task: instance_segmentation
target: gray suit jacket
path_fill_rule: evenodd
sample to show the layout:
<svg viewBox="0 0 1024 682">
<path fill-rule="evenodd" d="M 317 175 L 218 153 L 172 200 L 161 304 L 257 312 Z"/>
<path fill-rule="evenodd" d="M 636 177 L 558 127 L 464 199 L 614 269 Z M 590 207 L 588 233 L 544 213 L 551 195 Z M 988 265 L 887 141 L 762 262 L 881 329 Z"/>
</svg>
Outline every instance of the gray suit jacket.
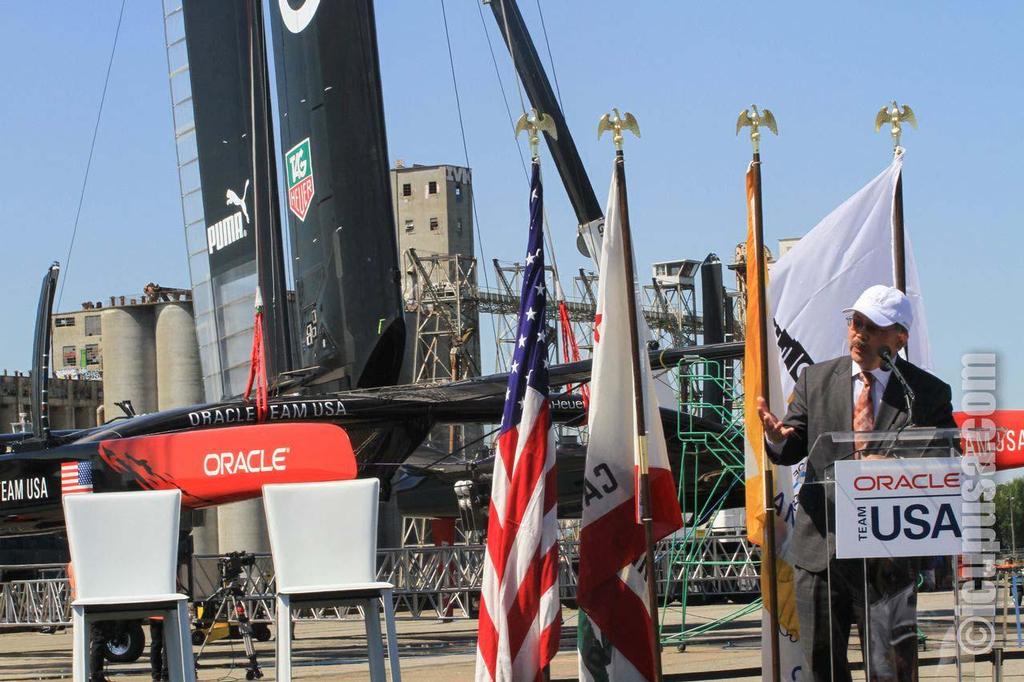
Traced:
<svg viewBox="0 0 1024 682">
<path fill-rule="evenodd" d="M 808 456 L 819 436 L 827 433 L 852 431 L 853 394 L 852 359 L 849 355 L 808 366 L 800 376 L 783 423 L 795 429 L 778 455 L 767 449 L 769 458 L 777 464 L 794 465 Z M 836 461 L 852 454 L 854 448 L 852 444 L 831 449 L 819 447 L 807 461 L 806 478 L 799 492 L 794 532 L 789 544 L 787 559 L 793 564 L 810 571 L 824 571 L 834 552 L 834 520 L 831 506 L 826 516 L 826 504 L 834 505 L 832 487 L 815 483 L 825 479 L 826 470 Z M 917 366 L 898 358 L 895 362 L 916 394 L 912 424 L 918 426 L 957 428 L 952 413 L 950 386 Z M 888 382 L 875 418 L 875 431 L 896 430 L 908 423 L 904 389 L 893 375 Z"/>
</svg>

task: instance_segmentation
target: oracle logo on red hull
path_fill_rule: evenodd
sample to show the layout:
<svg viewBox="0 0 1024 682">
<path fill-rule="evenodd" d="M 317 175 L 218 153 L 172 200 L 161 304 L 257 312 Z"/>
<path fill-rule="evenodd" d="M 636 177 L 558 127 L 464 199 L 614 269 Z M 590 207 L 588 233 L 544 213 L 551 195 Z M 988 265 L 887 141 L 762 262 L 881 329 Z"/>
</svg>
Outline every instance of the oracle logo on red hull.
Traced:
<svg viewBox="0 0 1024 682">
<path fill-rule="evenodd" d="M 357 474 L 356 459 L 347 432 L 337 425 L 320 423 L 279 423 L 241 426 L 101 441 L 100 456 L 110 469 L 135 481 L 140 488 L 153 490 L 180 489 L 184 506 L 197 508 L 258 497 L 264 484 L 329 481 L 353 479 Z"/>
<path fill-rule="evenodd" d="M 257 449 L 246 452 L 238 452 L 210 453 L 205 456 L 203 462 L 204 473 L 209 476 L 234 475 L 238 473 L 265 473 L 286 470 L 286 456 L 291 450 L 287 447 L 274 448 L 271 454 L 267 456 L 267 449 Z"/>
</svg>

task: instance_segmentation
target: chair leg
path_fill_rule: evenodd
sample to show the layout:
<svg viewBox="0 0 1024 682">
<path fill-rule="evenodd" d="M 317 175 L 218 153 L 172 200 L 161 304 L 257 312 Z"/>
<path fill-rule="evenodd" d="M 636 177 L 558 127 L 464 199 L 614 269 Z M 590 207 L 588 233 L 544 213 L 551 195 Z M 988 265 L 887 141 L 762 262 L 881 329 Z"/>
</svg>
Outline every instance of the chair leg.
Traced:
<svg viewBox="0 0 1024 682">
<path fill-rule="evenodd" d="M 182 600 L 174 611 L 168 611 L 165 617 L 164 631 L 165 651 L 168 670 L 173 679 L 185 682 L 195 682 L 195 664 L 192 652 L 187 604 Z"/>
<path fill-rule="evenodd" d="M 386 682 L 386 677 L 384 663 L 384 656 L 380 626 L 378 603 L 377 597 L 360 602 L 364 611 L 364 620 L 367 637 L 367 645 L 371 682 Z"/>
<path fill-rule="evenodd" d="M 276 674 L 278 682 L 291 682 L 291 654 L 292 636 L 290 596 L 279 593 L 276 598 L 276 618 L 277 622 L 276 637 Z"/>
<path fill-rule="evenodd" d="M 177 611 L 165 611 L 164 618 L 163 638 L 164 642 L 164 659 L 169 676 L 176 682 L 183 677 L 182 643 L 180 641 L 180 631 L 177 621 Z"/>
<path fill-rule="evenodd" d="M 381 598 L 383 605 L 387 638 L 388 654 L 392 682 L 400 682 L 401 678 L 398 646 L 392 590 L 388 589 L 381 590 Z"/>
<path fill-rule="evenodd" d="M 73 682 L 87 682 L 89 674 L 89 647 L 90 641 L 89 624 L 82 607 L 72 606 L 73 634 L 73 649 L 72 676 Z"/>
</svg>

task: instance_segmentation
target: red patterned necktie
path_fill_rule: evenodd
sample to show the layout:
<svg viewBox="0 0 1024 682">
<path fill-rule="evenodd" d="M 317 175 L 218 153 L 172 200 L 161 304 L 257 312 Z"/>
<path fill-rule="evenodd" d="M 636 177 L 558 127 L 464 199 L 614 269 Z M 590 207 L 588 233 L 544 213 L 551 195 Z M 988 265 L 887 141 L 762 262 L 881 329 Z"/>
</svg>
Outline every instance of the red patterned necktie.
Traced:
<svg viewBox="0 0 1024 682">
<path fill-rule="evenodd" d="M 872 393 L 874 382 L 874 377 L 871 373 L 862 371 L 859 376 L 863 385 L 855 404 L 853 412 L 853 428 L 855 432 L 873 431 L 875 420 Z M 856 459 L 868 453 L 859 452 L 870 444 L 870 440 L 866 438 L 855 437 L 855 446 L 858 452 L 854 453 Z"/>
</svg>

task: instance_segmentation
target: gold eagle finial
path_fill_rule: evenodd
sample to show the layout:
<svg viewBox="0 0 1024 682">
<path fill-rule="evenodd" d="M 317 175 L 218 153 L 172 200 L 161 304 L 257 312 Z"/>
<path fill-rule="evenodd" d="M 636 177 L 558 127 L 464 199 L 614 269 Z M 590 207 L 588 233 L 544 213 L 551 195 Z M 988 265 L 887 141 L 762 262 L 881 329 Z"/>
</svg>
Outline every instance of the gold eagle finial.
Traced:
<svg viewBox="0 0 1024 682">
<path fill-rule="evenodd" d="M 882 126 L 888 123 L 891 125 L 891 132 L 894 150 L 899 149 L 903 122 L 909 123 L 912 127 L 917 128 L 917 122 L 913 111 L 909 106 L 905 104 L 900 107 L 894 99 L 890 106 L 885 106 L 880 109 L 875 118 L 875 133 L 879 132 Z"/>
<path fill-rule="evenodd" d="M 629 112 L 621 115 L 617 108 L 613 108 L 611 112 L 604 115 L 600 118 L 598 126 L 598 137 L 599 139 L 605 131 L 613 131 L 613 140 L 616 150 L 622 150 L 622 146 L 623 140 L 622 131 L 627 130 L 633 132 L 638 138 L 641 136 L 638 124 L 635 117 Z"/>
<path fill-rule="evenodd" d="M 751 128 L 750 137 L 753 147 L 753 151 L 755 154 L 759 153 L 759 144 L 761 135 L 760 130 L 761 126 L 767 127 L 773 134 L 778 135 L 777 122 L 772 112 L 768 109 L 764 109 L 759 112 L 757 105 L 752 104 L 750 109 L 744 110 L 740 113 L 736 123 L 736 135 L 738 135 L 743 128 L 748 126 Z"/>
<path fill-rule="evenodd" d="M 546 132 L 552 139 L 557 140 L 557 131 L 551 117 L 539 112 L 534 108 L 528 113 L 523 113 L 517 122 L 515 128 L 515 134 L 518 138 L 521 132 L 527 131 L 532 158 L 538 158 L 539 150 L 540 132 Z"/>
</svg>

